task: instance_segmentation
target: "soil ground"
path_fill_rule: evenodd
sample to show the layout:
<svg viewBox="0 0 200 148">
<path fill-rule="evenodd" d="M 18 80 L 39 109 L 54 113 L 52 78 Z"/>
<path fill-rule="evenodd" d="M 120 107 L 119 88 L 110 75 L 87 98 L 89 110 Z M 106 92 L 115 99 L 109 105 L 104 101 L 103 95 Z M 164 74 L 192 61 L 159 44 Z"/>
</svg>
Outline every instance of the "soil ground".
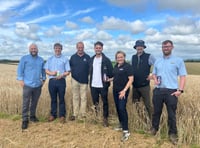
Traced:
<svg viewBox="0 0 200 148">
<path fill-rule="evenodd" d="M 77 121 L 67 121 L 66 123 L 62 124 L 57 121 L 51 122 L 52 123 L 46 122 L 30 123 L 28 129 L 24 131 L 21 130 L 21 120 L 14 121 L 10 119 L 0 119 L 0 148 L 21 148 L 25 147 L 30 148 L 52 148 L 50 147 L 57 148 L 169 148 L 178 147 L 173 145 L 167 140 L 160 140 L 158 136 L 153 137 L 147 134 L 132 133 L 129 139 L 125 142 L 121 142 L 120 140 L 122 133 L 118 131 L 114 131 L 112 126 L 107 127 L 103 127 L 100 123 L 94 124 L 89 123 L 82 121 L 83 122 Z"/>
</svg>

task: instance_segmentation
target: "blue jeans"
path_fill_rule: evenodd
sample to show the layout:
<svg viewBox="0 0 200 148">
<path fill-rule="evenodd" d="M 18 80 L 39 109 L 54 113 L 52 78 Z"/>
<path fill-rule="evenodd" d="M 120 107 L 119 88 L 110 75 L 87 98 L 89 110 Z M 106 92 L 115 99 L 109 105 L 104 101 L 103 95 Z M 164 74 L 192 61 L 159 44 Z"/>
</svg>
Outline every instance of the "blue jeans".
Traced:
<svg viewBox="0 0 200 148">
<path fill-rule="evenodd" d="M 118 91 L 114 91 L 113 89 L 113 95 L 116 108 L 117 113 L 118 115 L 118 119 L 121 125 L 122 125 L 122 129 L 124 130 L 128 130 L 128 114 L 126 108 L 127 100 L 129 92 L 129 91 L 130 90 L 126 91 L 125 98 L 121 99 L 119 99 L 119 93 Z"/>
<path fill-rule="evenodd" d="M 177 134 L 176 117 L 177 102 L 178 100 L 176 96 L 174 96 L 170 95 L 177 90 L 175 89 L 159 88 L 155 88 L 153 91 L 153 101 L 154 109 L 152 121 L 152 125 L 157 131 L 159 128 L 160 117 L 162 113 L 163 106 L 164 102 L 166 105 L 168 116 L 168 125 L 169 129 L 168 134 Z"/>
<path fill-rule="evenodd" d="M 25 85 L 23 88 L 23 96 L 22 111 L 22 120 L 24 121 L 28 121 L 29 115 L 29 110 L 30 112 L 30 117 L 34 117 L 36 113 L 36 109 L 40 95 L 41 95 L 41 86 L 34 88 L 30 87 Z"/>
<path fill-rule="evenodd" d="M 65 100 L 64 96 L 65 97 L 66 86 L 66 82 L 64 78 L 60 79 L 54 79 L 54 78 L 49 80 L 49 86 L 48 84 L 49 91 L 51 98 L 51 115 L 55 117 L 56 119 L 57 115 L 57 96 L 59 99 L 59 117 L 65 117 L 66 113 Z"/>
</svg>

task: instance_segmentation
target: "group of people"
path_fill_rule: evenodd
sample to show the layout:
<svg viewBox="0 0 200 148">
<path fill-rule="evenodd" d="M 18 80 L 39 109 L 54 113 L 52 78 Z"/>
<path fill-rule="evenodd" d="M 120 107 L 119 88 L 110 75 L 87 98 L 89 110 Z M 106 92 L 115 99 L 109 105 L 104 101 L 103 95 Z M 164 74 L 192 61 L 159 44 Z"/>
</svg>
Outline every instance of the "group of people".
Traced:
<svg viewBox="0 0 200 148">
<path fill-rule="evenodd" d="M 45 62 L 38 54 L 38 48 L 36 44 L 31 44 L 29 47 L 30 54 L 22 57 L 19 63 L 17 73 L 17 78 L 23 88 L 22 126 L 22 129 L 27 129 L 29 121 L 35 122 L 39 121 L 36 115 L 36 109 L 42 86 L 46 79 L 46 73 L 49 78 L 48 88 L 51 99 L 51 109 L 50 116 L 48 119 L 49 122 L 54 121 L 58 116 L 61 123 L 64 123 L 66 118 L 66 113 L 65 100 L 66 82 L 65 78 L 71 73 L 72 101 L 73 112 L 69 120 L 73 120 L 86 117 L 87 96 L 88 84 L 89 84 L 92 99 L 96 115 L 99 113 L 99 100 L 101 96 L 103 104 L 103 126 L 107 127 L 109 124 L 108 119 L 109 115 L 108 92 L 111 81 L 113 85 L 113 95 L 119 122 L 119 127 L 115 128 L 117 130 L 122 130 L 123 134 L 121 140 L 125 141 L 129 138 L 130 134 L 128 126 L 128 114 L 126 108 L 127 101 L 131 86 L 132 88 L 132 99 L 133 103 L 136 103 L 142 99 L 148 114 L 149 119 L 152 121 L 152 127 L 149 132 L 153 135 L 156 134 L 159 128 L 160 117 L 162 113 L 163 103 L 165 103 L 167 108 L 168 116 L 169 135 L 170 139 L 173 143 L 177 143 L 176 111 L 178 98 L 183 92 L 185 84 L 185 77 L 187 74 L 184 62 L 181 58 L 172 55 L 173 43 L 170 39 L 162 42 L 162 48 L 163 56 L 157 59 L 151 54 L 144 52 L 146 46 L 144 40 L 136 40 L 134 47 L 137 51 L 135 55 L 133 55 L 130 64 L 126 60 L 126 54 L 122 51 L 117 51 L 115 55 L 115 65 L 113 66 L 111 61 L 103 52 L 103 42 L 97 41 L 94 45 L 94 56 L 90 57 L 84 50 L 84 43 L 79 41 L 76 45 L 77 51 L 73 54 L 69 61 L 62 53 L 62 46 L 59 42 L 54 44 L 54 52 L 56 53 Z M 153 107 L 151 106 L 150 87 L 150 82 L 151 78 L 154 81 L 155 87 L 153 91 Z M 59 100 L 59 108 L 57 114 L 57 97 Z M 153 66 L 152 76 L 150 71 L 152 64 Z M 176 78 L 180 75 L 180 81 Z"/>
</svg>

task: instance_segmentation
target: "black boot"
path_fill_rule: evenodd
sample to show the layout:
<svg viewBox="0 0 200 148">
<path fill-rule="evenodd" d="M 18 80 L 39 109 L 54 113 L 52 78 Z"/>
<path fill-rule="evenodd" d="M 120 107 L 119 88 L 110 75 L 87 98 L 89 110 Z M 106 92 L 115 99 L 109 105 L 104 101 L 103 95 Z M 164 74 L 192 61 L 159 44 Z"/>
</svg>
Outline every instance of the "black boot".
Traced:
<svg viewBox="0 0 200 148">
<path fill-rule="evenodd" d="M 30 121 L 33 122 L 39 122 L 38 118 L 36 116 L 32 116 L 31 118 L 30 116 Z"/>
<path fill-rule="evenodd" d="M 23 121 L 22 124 L 22 130 L 25 129 L 29 128 L 28 127 L 28 123 L 30 122 L 26 121 Z"/>
</svg>

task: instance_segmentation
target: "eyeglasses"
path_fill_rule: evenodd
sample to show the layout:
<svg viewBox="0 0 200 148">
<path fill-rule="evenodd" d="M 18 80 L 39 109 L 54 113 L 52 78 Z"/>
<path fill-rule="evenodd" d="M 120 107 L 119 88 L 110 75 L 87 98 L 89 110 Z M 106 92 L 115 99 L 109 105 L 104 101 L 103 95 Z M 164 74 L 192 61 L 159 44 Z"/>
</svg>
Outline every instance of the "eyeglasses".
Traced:
<svg viewBox="0 0 200 148">
<path fill-rule="evenodd" d="M 171 48 L 173 46 L 162 46 L 162 48 Z"/>
</svg>

